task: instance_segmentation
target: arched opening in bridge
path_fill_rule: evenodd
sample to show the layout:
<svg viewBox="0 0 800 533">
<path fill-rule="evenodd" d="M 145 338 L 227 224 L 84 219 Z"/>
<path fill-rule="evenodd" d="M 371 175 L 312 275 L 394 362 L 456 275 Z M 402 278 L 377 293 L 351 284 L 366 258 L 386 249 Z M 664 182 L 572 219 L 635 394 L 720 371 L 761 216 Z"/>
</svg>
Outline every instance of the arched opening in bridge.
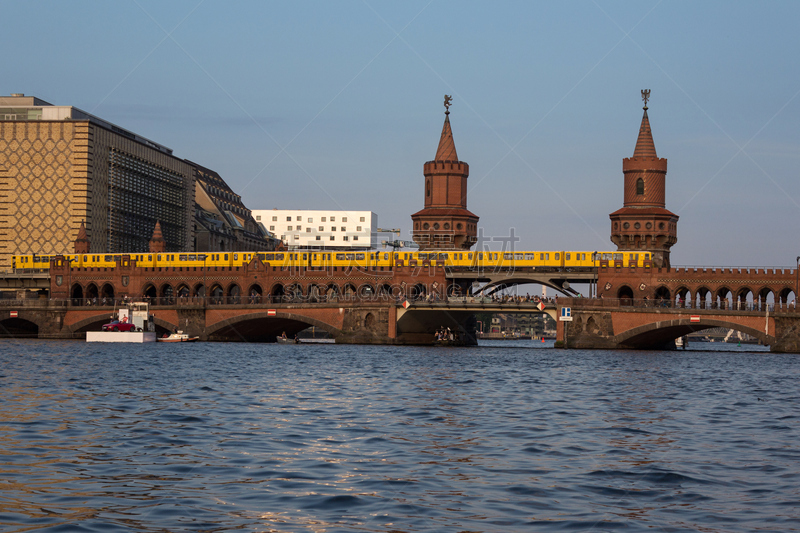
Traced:
<svg viewBox="0 0 800 533">
<path fill-rule="evenodd" d="M 206 293 L 206 289 L 204 284 L 203 283 L 199 283 L 195 285 L 193 292 L 193 296 L 199 298 L 205 298 Z"/>
<path fill-rule="evenodd" d="M 241 303 L 241 291 L 239 285 L 234 283 L 229 286 L 228 291 L 228 303 L 233 304 L 237 304 Z"/>
<path fill-rule="evenodd" d="M 748 310 L 753 300 L 753 293 L 751 289 L 747 287 L 741 287 L 737 292 L 736 297 L 735 308 L 741 310 Z"/>
<path fill-rule="evenodd" d="M 772 290 L 768 287 L 764 287 L 758 291 L 757 300 L 754 300 L 754 305 L 757 306 L 757 310 L 761 311 L 765 311 L 769 308 L 774 309 L 774 294 Z"/>
<path fill-rule="evenodd" d="M 101 293 L 101 298 L 104 305 L 111 303 L 113 303 L 115 296 L 114 286 L 110 283 L 106 283 L 102 286 Z"/>
<path fill-rule="evenodd" d="M 731 305 L 731 300 L 732 294 L 729 288 L 723 286 L 716 291 L 714 299 L 714 306 L 718 309 L 729 309 Z"/>
<path fill-rule="evenodd" d="M 164 305 L 170 305 L 174 303 L 174 297 L 173 299 L 174 294 L 173 287 L 169 284 L 164 284 L 161 288 L 161 292 L 159 300 L 159 304 Z"/>
<path fill-rule="evenodd" d="M 277 315 L 268 315 L 265 309 L 252 309 L 253 313 L 248 315 L 232 318 L 215 329 L 208 331 L 208 339 L 214 341 L 239 342 L 254 342 L 275 343 L 278 336 L 285 332 L 288 338 L 292 338 L 296 335 L 303 336 L 306 332 L 310 337 L 312 332 L 309 328 L 314 328 L 315 337 L 318 338 L 334 334 L 338 331 L 325 324 L 313 319 L 295 315 L 290 317 L 283 314 L 279 309 Z"/>
<path fill-rule="evenodd" d="M 617 292 L 617 297 L 620 301 L 620 305 L 629 306 L 633 304 L 633 297 L 634 299 L 633 291 L 630 286 L 625 285 L 621 285 Z"/>
<path fill-rule="evenodd" d="M 303 296 L 303 289 L 299 284 L 295 283 L 288 286 L 285 290 L 285 294 L 282 300 L 289 302 L 298 302 L 302 300 Z"/>
<path fill-rule="evenodd" d="M 776 304 L 776 308 L 784 310 L 790 309 L 794 309 L 796 305 L 796 295 L 791 289 L 785 288 L 779 292 L 779 300 Z"/>
<path fill-rule="evenodd" d="M 211 288 L 209 293 L 210 303 L 215 305 L 219 305 L 223 303 L 224 295 L 224 291 L 220 284 L 214 283 Z"/>
<path fill-rule="evenodd" d="M 424 284 L 418 283 L 411 287 L 410 293 L 408 298 L 412 300 L 418 300 L 426 298 L 426 288 Z"/>
<path fill-rule="evenodd" d="M 360 286 L 358 290 L 358 295 L 361 300 L 370 300 L 374 299 L 375 295 L 375 290 L 373 286 L 367 283 Z"/>
<path fill-rule="evenodd" d="M 90 283 L 86 289 L 86 297 L 87 303 L 91 304 L 96 305 L 98 302 L 99 291 L 96 284 Z"/>
<path fill-rule="evenodd" d="M 392 295 L 392 286 L 388 284 L 384 283 L 378 287 L 378 293 L 381 300 L 385 301 L 389 299 Z"/>
<path fill-rule="evenodd" d="M 364 319 L 364 328 L 368 330 L 370 330 L 375 324 L 375 319 L 374 315 L 370 312 L 371 313 L 367 313 Z"/>
<path fill-rule="evenodd" d="M 333 283 L 329 283 L 326 289 L 326 300 L 330 302 L 330 301 L 334 301 L 338 300 L 339 290 L 337 285 Z"/>
<path fill-rule="evenodd" d="M 272 286 L 269 297 L 270 301 L 278 303 L 282 302 L 285 295 L 284 285 L 277 283 Z"/>
<path fill-rule="evenodd" d="M 262 287 L 258 284 L 254 284 L 249 287 L 248 291 L 249 297 L 249 303 L 253 304 L 260 303 L 262 299 L 263 295 L 263 291 Z"/>
<path fill-rule="evenodd" d="M 39 329 L 37 324 L 21 318 L 11 318 L 0 321 L 0 338 L 37 338 Z"/>
<path fill-rule="evenodd" d="M 312 283 L 308 288 L 308 301 L 312 303 L 316 303 L 322 301 L 324 298 L 325 289 L 318 284 Z"/>
<path fill-rule="evenodd" d="M 671 294 L 669 289 L 665 286 L 661 286 L 657 288 L 655 293 L 656 305 L 662 305 L 667 306 L 671 300 Z"/>
<path fill-rule="evenodd" d="M 179 298 L 184 299 L 188 298 L 191 292 L 189 288 L 186 284 L 180 284 L 177 289 L 177 295 Z"/>
<path fill-rule="evenodd" d="M 343 298 L 347 301 L 354 300 L 356 293 L 356 289 L 354 285 L 350 283 L 346 283 L 343 288 L 342 291 Z"/>
<path fill-rule="evenodd" d="M 83 289 L 81 285 L 76 283 L 72 286 L 71 293 L 71 297 L 73 301 L 72 303 L 79 305 L 82 303 L 83 297 Z"/>
<path fill-rule="evenodd" d="M 693 306 L 698 309 L 706 309 L 712 307 L 712 293 L 710 289 L 706 287 L 701 287 L 696 290 L 694 303 L 696 304 Z"/>
<path fill-rule="evenodd" d="M 157 292 L 156 287 L 152 284 L 147 284 L 144 288 L 142 293 L 142 297 L 155 301 L 157 297 Z"/>
<path fill-rule="evenodd" d="M 675 291 L 675 298 L 673 303 L 676 308 L 683 308 L 691 306 L 691 295 L 688 287 L 682 286 Z"/>
</svg>

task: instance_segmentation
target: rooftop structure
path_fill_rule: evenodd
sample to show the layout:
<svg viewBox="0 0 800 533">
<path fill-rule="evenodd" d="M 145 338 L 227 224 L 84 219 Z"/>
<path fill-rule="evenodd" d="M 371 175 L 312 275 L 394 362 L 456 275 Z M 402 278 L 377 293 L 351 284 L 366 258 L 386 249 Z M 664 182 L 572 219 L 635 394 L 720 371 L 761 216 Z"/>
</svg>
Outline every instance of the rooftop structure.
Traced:
<svg viewBox="0 0 800 533">
<path fill-rule="evenodd" d="M 256 221 L 261 223 L 290 249 L 368 249 L 377 247 L 377 233 L 378 219 L 376 213 L 369 211 L 300 210 L 274 210 L 253 210 Z"/>
</svg>

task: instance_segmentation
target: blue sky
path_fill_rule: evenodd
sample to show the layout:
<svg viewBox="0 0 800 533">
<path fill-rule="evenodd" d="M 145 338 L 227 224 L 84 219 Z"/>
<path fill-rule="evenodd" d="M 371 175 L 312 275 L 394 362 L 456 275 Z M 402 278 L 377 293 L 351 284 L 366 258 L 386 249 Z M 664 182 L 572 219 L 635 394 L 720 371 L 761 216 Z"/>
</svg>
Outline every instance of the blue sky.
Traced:
<svg viewBox="0 0 800 533">
<path fill-rule="evenodd" d="M 408 239 L 412 215 L 423 203 L 423 164 L 434 157 L 444 116 L 443 94 L 453 94 L 451 121 L 459 157 L 470 165 L 468 205 L 488 237 L 518 235 L 517 248 L 611 250 L 609 214 L 622 206 L 622 158 L 632 155 L 642 114 L 641 89 L 651 89 L 649 113 L 658 155 L 668 159 L 667 208 L 680 216 L 672 265 L 739 266 L 793 266 L 800 250 L 800 133 L 799 2 L 648 1 L 496 2 L 443 1 L 155 2 L 139 0 L 128 2 L 1 2 L 6 23 L 0 36 L 3 53 L 0 92 L 32 94 L 58 105 L 74 105 L 174 149 L 175 154 L 218 171 L 250 208 L 365 209 L 377 212 L 381 227 L 399 227 Z"/>
</svg>

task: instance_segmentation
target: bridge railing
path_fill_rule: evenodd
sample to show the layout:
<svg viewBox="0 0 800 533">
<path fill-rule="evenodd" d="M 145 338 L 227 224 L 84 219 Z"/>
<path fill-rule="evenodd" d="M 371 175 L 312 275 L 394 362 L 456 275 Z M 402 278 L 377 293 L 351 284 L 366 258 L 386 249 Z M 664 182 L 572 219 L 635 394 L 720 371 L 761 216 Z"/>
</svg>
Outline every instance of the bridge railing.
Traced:
<svg viewBox="0 0 800 533">
<path fill-rule="evenodd" d="M 764 313 L 769 312 L 795 312 L 795 304 L 784 302 L 775 303 L 731 301 L 702 301 L 698 302 L 663 300 L 636 299 L 584 298 L 559 298 L 559 304 L 582 307 L 625 308 L 648 309 L 672 309 L 705 310 Z"/>
</svg>

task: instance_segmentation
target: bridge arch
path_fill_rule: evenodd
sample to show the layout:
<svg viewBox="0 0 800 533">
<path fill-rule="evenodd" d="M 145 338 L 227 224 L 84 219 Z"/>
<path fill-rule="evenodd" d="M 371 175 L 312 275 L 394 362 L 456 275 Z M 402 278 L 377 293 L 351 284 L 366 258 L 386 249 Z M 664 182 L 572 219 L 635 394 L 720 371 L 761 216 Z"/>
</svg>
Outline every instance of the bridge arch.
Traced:
<svg viewBox="0 0 800 533">
<path fill-rule="evenodd" d="M 236 304 L 240 303 L 241 299 L 241 290 L 238 284 L 232 283 L 228 286 L 227 293 L 227 303 Z"/>
<path fill-rule="evenodd" d="M 149 298 L 155 300 L 157 297 L 157 291 L 156 287 L 152 283 L 148 283 L 143 287 L 142 294 L 143 298 Z"/>
<path fill-rule="evenodd" d="M 113 301 L 115 294 L 114 285 L 110 283 L 105 283 L 101 289 L 101 297 L 105 299 L 109 299 Z"/>
<path fill-rule="evenodd" d="M 634 295 L 633 291 L 631 287 L 627 285 L 621 285 L 617 292 L 617 299 L 621 300 L 630 300 L 626 305 L 631 305 L 633 298 L 634 300 Z"/>
<path fill-rule="evenodd" d="M 90 301 L 94 301 L 98 298 L 99 292 L 98 288 L 96 284 L 92 282 L 86 288 L 86 299 Z"/>
<path fill-rule="evenodd" d="M 209 340 L 222 340 L 260 342 L 275 342 L 275 338 L 285 331 L 292 338 L 297 332 L 312 326 L 327 332 L 332 338 L 341 334 L 342 330 L 336 326 L 325 322 L 321 320 L 288 310 L 280 310 L 272 316 L 266 310 L 242 314 L 207 326 L 206 333 Z"/>
<path fill-rule="evenodd" d="M 84 296 L 83 288 L 78 282 L 72 285 L 70 293 L 73 300 L 83 300 Z"/>
<path fill-rule="evenodd" d="M 760 340 L 765 346 L 775 343 L 775 337 L 766 334 L 761 330 L 756 329 L 731 321 L 704 318 L 702 324 L 692 323 L 690 317 L 660 321 L 632 328 L 615 336 L 613 341 L 620 345 L 632 348 L 644 349 L 658 346 L 690 333 L 716 327 L 731 329 L 745 333 Z"/>
<path fill-rule="evenodd" d="M 7 338 L 38 337 L 39 329 L 39 325 L 37 322 L 21 317 L 14 317 L 0 320 L 0 338 Z"/>
</svg>

